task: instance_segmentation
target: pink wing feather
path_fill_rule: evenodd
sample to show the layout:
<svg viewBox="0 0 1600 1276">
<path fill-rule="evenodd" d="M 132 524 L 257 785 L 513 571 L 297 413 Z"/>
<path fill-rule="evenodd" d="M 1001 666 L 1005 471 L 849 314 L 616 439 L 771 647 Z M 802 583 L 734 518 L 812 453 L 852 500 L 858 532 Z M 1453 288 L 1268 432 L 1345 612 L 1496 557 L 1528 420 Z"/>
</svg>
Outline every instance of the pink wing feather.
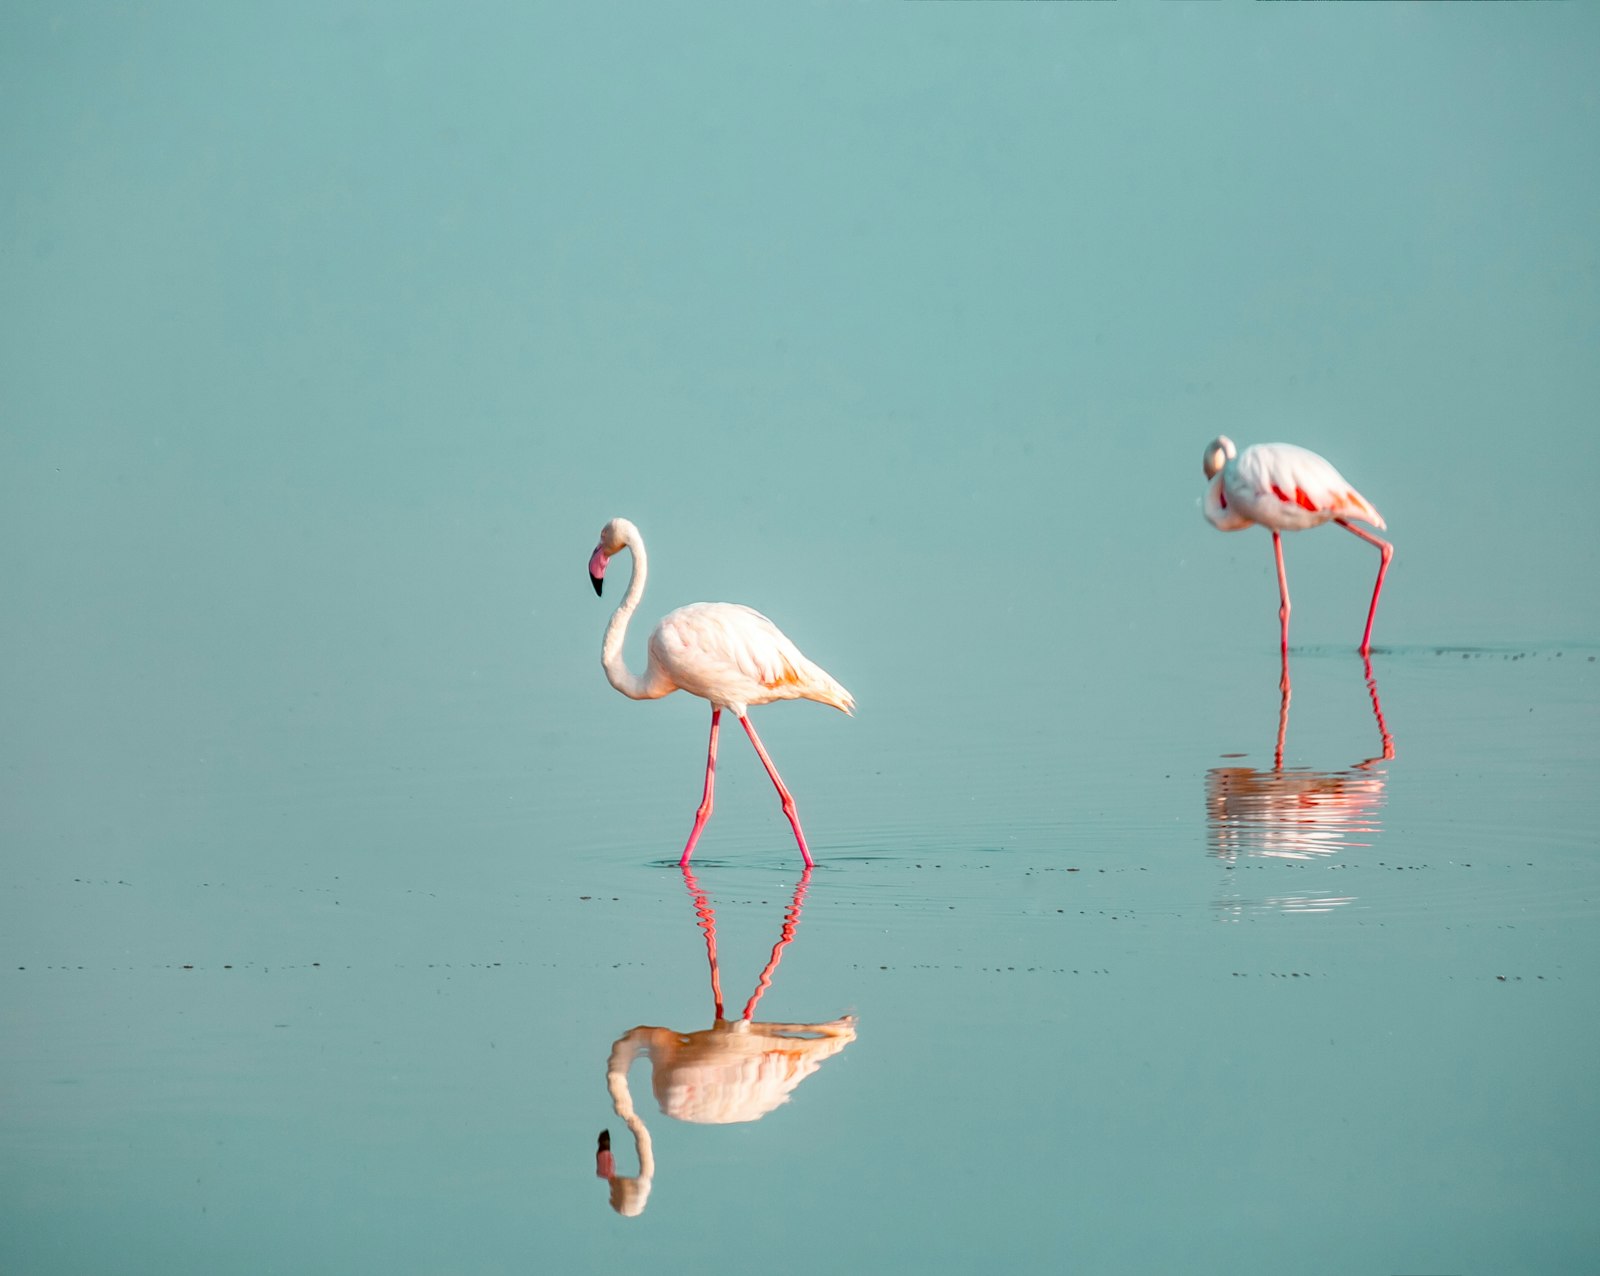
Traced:
<svg viewBox="0 0 1600 1276">
<path fill-rule="evenodd" d="M 1256 444 L 1245 449 L 1222 476 L 1227 481 L 1222 493 L 1225 508 L 1227 494 L 1233 494 L 1238 502 L 1255 508 L 1249 512 L 1268 524 L 1278 521 L 1270 516 L 1273 500 L 1278 504 L 1284 521 L 1308 526 L 1334 518 L 1354 518 L 1381 529 L 1386 525 L 1376 509 L 1362 497 L 1331 463 L 1316 453 L 1289 443 Z"/>
</svg>

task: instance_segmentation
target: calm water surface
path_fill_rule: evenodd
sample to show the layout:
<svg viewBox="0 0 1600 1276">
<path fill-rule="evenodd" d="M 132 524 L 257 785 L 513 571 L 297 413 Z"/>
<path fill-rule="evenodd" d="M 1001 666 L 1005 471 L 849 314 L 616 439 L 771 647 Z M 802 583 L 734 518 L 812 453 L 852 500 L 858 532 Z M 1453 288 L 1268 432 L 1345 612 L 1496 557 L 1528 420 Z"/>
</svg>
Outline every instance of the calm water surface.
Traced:
<svg viewBox="0 0 1600 1276">
<path fill-rule="evenodd" d="M 1591 507 L 1552 498 L 1600 479 L 1595 167 L 1597 11 L 1574 7 L 1004 7 L 386 10 L 351 4 L 67 11 L 24 2 L 0 17 L 0 158 L 14 185 L 0 212 L 3 803 L 6 870 L 0 896 L 0 1269 L 7 1273 L 916 1271 L 1579 1273 L 1597 1266 L 1600 759 L 1600 530 Z M 675 864 L 698 800 L 708 712 L 688 696 L 636 705 L 605 686 L 585 557 L 613 514 L 637 521 L 653 552 L 640 625 L 696 598 L 756 605 L 856 694 L 854 719 L 808 703 L 756 709 L 755 721 L 797 798 L 819 865 L 806 879 L 767 778 L 739 732 L 724 732 L 716 808 L 687 879 Z M 1275 577 L 1266 534 L 1217 535 L 1199 516 L 1201 448 L 1217 432 L 1324 451 L 1386 515 L 1396 547 L 1369 673 L 1355 653 L 1376 555 L 1335 528 L 1290 538 L 1293 699 L 1279 696 Z M 602 1129 L 619 1184 L 595 1177 Z"/>
<path fill-rule="evenodd" d="M 1600 680 L 1584 649 L 1381 653 L 1374 661 L 1396 757 L 1372 760 L 1378 734 L 1356 656 L 1300 655 L 1283 771 L 1272 768 L 1277 724 L 1269 624 L 1258 659 L 1204 652 L 1219 679 L 1260 683 L 1258 713 L 1211 726 L 1209 687 L 1129 704 L 1170 724 L 1125 757 L 1061 729 L 962 750 L 907 747 L 871 763 L 848 741 L 856 723 L 799 706 L 767 713 L 822 861 L 803 892 L 786 827 L 754 760 L 725 749 L 721 803 L 696 859 L 697 899 L 672 862 L 695 801 L 700 715 L 673 703 L 617 747 L 590 729 L 498 776 L 496 756 L 522 733 L 509 720 L 493 740 L 467 729 L 497 718 L 486 696 L 406 744 L 458 780 L 323 761 L 314 775 L 173 789 L 174 805 L 261 811 L 253 828 L 202 820 L 190 839 L 131 852 L 63 854 L 13 880 L 8 965 L 10 1206 L 21 1223 L 8 1242 L 18 1270 L 505 1270 L 542 1263 L 576 1271 L 696 1248 L 710 1229 L 732 1229 L 798 1271 L 820 1225 L 849 1244 L 848 1269 L 909 1261 L 965 1271 L 991 1257 L 1039 1269 L 1066 1253 L 1090 1269 L 1574 1270 L 1590 1239 L 1596 882 L 1592 726 Z M 731 1021 L 760 989 L 758 1021 L 807 1026 L 858 1016 L 810 1055 L 694 1074 L 658 1049 L 655 1103 L 647 1062 L 624 1074 L 652 1142 L 654 1176 L 642 1216 L 617 1219 L 591 1170 L 596 1132 L 611 1128 L 622 1175 L 635 1174 L 634 1149 L 606 1086 L 612 1045 L 640 1026 L 703 1034 L 716 1020 L 703 923 L 716 925 L 719 986 Z M 696 1105 L 750 1120 L 714 1125 L 670 1119 Z M 627 788 L 632 766 L 679 781 Z M 983 721 L 971 692 L 948 707 Z M 395 808 L 409 810 L 410 835 L 387 826 Z"/>
</svg>

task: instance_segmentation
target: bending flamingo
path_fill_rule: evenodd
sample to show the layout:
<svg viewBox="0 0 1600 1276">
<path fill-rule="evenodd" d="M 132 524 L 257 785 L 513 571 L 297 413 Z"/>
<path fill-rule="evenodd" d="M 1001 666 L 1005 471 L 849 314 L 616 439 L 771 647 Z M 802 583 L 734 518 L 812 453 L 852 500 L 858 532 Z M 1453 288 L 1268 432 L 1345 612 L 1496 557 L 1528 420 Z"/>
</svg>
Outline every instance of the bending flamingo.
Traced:
<svg viewBox="0 0 1600 1276">
<path fill-rule="evenodd" d="M 1393 545 L 1348 521 L 1354 519 L 1385 530 L 1385 523 L 1374 507 L 1356 492 L 1329 461 L 1306 449 L 1283 443 L 1255 444 L 1238 454 L 1231 439 L 1220 435 L 1205 448 L 1204 473 L 1211 481 L 1204 497 L 1204 516 L 1221 531 L 1235 531 L 1257 523 L 1271 529 L 1280 588 L 1281 645 L 1286 684 L 1290 603 L 1283 560 L 1281 532 L 1307 529 L 1332 521 L 1381 550 L 1380 564 L 1359 651 L 1365 658 L 1370 652 L 1370 640 L 1380 593 L 1393 552 Z"/>
<path fill-rule="evenodd" d="M 647 557 L 642 537 L 632 522 L 618 517 L 606 523 L 588 566 L 595 592 L 600 595 L 609 559 L 626 547 L 634 559 L 629 586 L 604 635 L 601 661 L 611 686 L 632 699 L 655 699 L 681 689 L 709 700 L 712 710 L 703 797 L 679 864 L 686 866 L 711 812 L 720 715 L 725 708 L 735 712 L 778 792 L 807 868 L 813 865 L 793 799 L 748 718 L 747 707 L 782 699 L 807 698 L 851 713 L 855 704 L 849 692 L 805 656 L 768 618 L 745 606 L 725 603 L 695 603 L 664 616 L 649 636 L 647 668 L 643 678 L 632 674 L 621 659 L 625 632 L 644 590 L 647 577 Z"/>
</svg>

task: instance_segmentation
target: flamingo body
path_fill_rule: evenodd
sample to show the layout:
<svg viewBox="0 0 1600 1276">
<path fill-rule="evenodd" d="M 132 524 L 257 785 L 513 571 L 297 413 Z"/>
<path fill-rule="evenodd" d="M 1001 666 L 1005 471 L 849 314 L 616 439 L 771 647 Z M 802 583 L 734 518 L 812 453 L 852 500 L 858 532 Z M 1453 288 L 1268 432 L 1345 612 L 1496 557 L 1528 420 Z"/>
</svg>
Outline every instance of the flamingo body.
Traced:
<svg viewBox="0 0 1600 1276">
<path fill-rule="evenodd" d="M 855 704 L 849 692 L 808 658 L 768 618 L 748 607 L 726 603 L 695 603 L 665 615 L 649 636 L 646 673 L 641 677 L 628 670 L 621 656 L 627 625 L 642 596 L 647 576 L 647 559 L 642 536 L 629 520 L 617 518 L 606 523 L 588 567 L 596 593 L 600 594 L 609 559 L 626 547 L 632 554 L 633 568 L 627 592 L 607 627 L 602 646 L 602 664 L 610 683 L 632 699 L 656 699 L 682 689 L 710 701 L 712 713 L 703 798 L 679 865 L 686 865 L 711 811 L 720 715 L 725 708 L 735 712 L 776 788 L 807 867 L 813 864 L 792 798 L 748 718 L 748 707 L 783 699 L 808 698 L 851 713 Z"/>
<path fill-rule="evenodd" d="M 651 667 L 672 686 L 708 700 L 714 708 L 726 708 L 743 717 L 748 707 L 783 699 L 807 698 L 850 712 L 855 704 L 851 695 L 821 668 L 806 658 L 786 635 L 767 617 L 746 606 L 728 603 L 695 603 L 674 610 L 659 622 L 649 637 L 648 656 Z"/>
<path fill-rule="evenodd" d="M 1386 524 L 1375 508 L 1326 459 L 1307 449 L 1284 443 L 1255 444 L 1238 453 L 1231 439 L 1219 435 L 1206 449 L 1203 468 L 1209 483 L 1201 506 L 1206 518 L 1221 531 L 1238 531 L 1257 523 L 1272 532 L 1280 590 L 1280 618 L 1284 689 L 1288 686 L 1288 630 L 1290 605 L 1283 559 L 1281 533 L 1308 529 L 1332 521 L 1381 550 L 1380 565 L 1359 650 L 1363 656 L 1368 655 L 1378 601 L 1393 551 L 1392 544 L 1354 525 L 1352 520 L 1385 530 Z"/>
<path fill-rule="evenodd" d="M 1218 439 L 1228 459 L 1213 476 L 1205 497 L 1205 516 L 1218 529 L 1233 532 L 1256 523 L 1278 531 L 1305 530 L 1338 518 L 1356 519 L 1383 530 L 1387 526 L 1375 508 L 1362 497 L 1331 463 L 1317 453 L 1288 443 L 1252 444 L 1234 457 L 1230 440 Z"/>
</svg>

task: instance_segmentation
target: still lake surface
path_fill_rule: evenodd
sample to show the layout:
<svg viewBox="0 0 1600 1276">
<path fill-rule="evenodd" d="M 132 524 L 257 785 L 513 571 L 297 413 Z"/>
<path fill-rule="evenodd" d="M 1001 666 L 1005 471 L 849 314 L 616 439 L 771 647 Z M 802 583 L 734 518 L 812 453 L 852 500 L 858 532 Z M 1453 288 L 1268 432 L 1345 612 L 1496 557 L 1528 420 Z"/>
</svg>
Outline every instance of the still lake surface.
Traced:
<svg viewBox="0 0 1600 1276">
<path fill-rule="evenodd" d="M 2 17 L 4 236 L 0 747 L 6 869 L 0 892 L 0 1270 L 9 1274 L 702 1271 L 1579 1273 L 1600 1262 L 1600 600 L 1600 517 L 1568 495 L 1600 479 L 1597 256 L 1600 16 L 1586 8 L 946 6 L 791 11 L 317 6 L 77 10 L 21 3 Z M 795 795 L 818 865 L 809 876 L 743 733 L 723 730 L 716 809 L 686 877 L 675 864 L 699 797 L 708 712 L 688 696 L 635 705 L 604 684 L 598 642 L 619 588 L 597 603 L 583 566 L 608 516 L 640 524 L 652 571 L 627 654 L 672 606 L 719 598 L 762 609 L 857 696 L 854 719 L 802 702 L 751 715 Z M 1280 699 L 1275 576 L 1266 533 L 1217 534 L 1199 516 L 1202 447 L 1216 433 L 1315 447 L 1383 511 L 1396 547 L 1368 669 L 1355 653 L 1377 555 L 1335 528 L 1288 538 L 1294 696 Z M 649 1138 L 649 1191 L 596 1178 L 597 1134 L 609 1129 L 618 1177 L 639 1171 L 629 1108 Z"/>
</svg>

